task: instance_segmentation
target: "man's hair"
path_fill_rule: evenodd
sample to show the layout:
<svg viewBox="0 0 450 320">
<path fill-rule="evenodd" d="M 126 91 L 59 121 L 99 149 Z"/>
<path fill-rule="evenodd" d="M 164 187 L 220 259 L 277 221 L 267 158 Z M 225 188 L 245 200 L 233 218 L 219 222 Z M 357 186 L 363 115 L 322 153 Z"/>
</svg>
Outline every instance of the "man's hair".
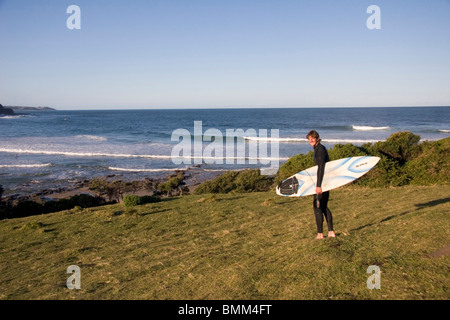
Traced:
<svg viewBox="0 0 450 320">
<path fill-rule="evenodd" d="M 319 133 L 317 131 L 313 130 L 309 131 L 309 132 L 306 137 L 307 139 L 311 136 L 312 138 L 319 139 Z"/>
</svg>

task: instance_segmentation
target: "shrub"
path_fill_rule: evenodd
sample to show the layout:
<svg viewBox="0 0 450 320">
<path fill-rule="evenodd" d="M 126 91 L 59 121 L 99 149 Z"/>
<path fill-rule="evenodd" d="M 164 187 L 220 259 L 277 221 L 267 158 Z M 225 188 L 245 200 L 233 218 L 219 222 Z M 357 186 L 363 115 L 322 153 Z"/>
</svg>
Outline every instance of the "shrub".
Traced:
<svg viewBox="0 0 450 320">
<path fill-rule="evenodd" d="M 348 143 L 344 145 L 342 144 L 338 144 L 334 145 L 334 147 L 329 149 L 328 152 L 330 160 L 331 161 L 339 159 L 344 158 L 359 156 L 366 156 L 367 154 L 363 149 L 349 143 Z"/>
<path fill-rule="evenodd" d="M 139 203 L 139 196 L 135 195 L 126 195 L 123 200 L 123 202 L 126 207 L 130 207 L 137 206 Z"/>
<path fill-rule="evenodd" d="M 150 196 L 147 195 L 139 197 L 139 204 L 144 204 L 160 202 L 162 200 L 159 197 L 155 196 Z"/>
<path fill-rule="evenodd" d="M 89 189 L 96 192 L 99 197 L 103 195 L 107 196 L 110 203 L 114 200 L 113 199 L 119 200 L 122 194 L 126 184 L 122 180 L 118 180 L 110 182 L 102 178 L 95 178 L 90 181 L 89 185 Z"/>
<path fill-rule="evenodd" d="M 196 194 L 213 193 L 228 193 L 232 191 L 241 193 L 248 192 L 268 191 L 273 183 L 273 179 L 270 178 L 261 174 L 259 169 L 247 169 L 249 170 L 237 171 L 229 171 L 212 180 L 205 182 L 196 189 L 194 193 Z"/>
<path fill-rule="evenodd" d="M 42 204 L 35 202 L 31 200 L 20 201 L 15 207 L 14 205 L 13 209 L 12 218 L 23 217 L 34 215 L 36 215 L 44 213 L 44 208 Z"/>
<path fill-rule="evenodd" d="M 71 209 L 77 206 L 81 208 L 86 208 L 98 206 L 105 204 L 105 200 L 100 197 L 95 197 L 88 194 L 81 194 L 79 195 L 75 195 L 71 197 L 66 199 L 62 199 L 55 201 L 50 201 L 43 204 L 43 213 L 49 213 L 54 212 Z"/>
<path fill-rule="evenodd" d="M 278 172 L 275 182 L 278 183 L 295 174 L 310 167 L 314 166 L 313 157 L 313 151 L 311 151 L 306 154 L 299 154 L 292 157 L 285 163 L 281 166 Z"/>
<path fill-rule="evenodd" d="M 411 177 L 411 184 L 420 185 L 426 185 L 438 183 L 448 184 L 450 181 L 450 157 L 449 153 L 450 147 L 450 138 L 446 138 L 438 141 L 424 142 L 420 145 L 420 153 L 413 159 L 406 163 L 405 168 L 406 173 Z"/>
<path fill-rule="evenodd" d="M 196 188 L 194 192 L 195 194 L 214 193 L 228 193 L 236 188 L 234 181 L 239 172 L 237 171 L 229 171 L 212 180 L 206 181 Z"/>
<path fill-rule="evenodd" d="M 173 190 L 177 190 L 178 188 L 178 193 L 182 193 L 181 186 L 185 185 L 184 181 L 184 177 L 182 176 L 177 176 L 170 178 L 167 182 L 159 184 L 157 187 L 159 189 L 163 192 L 165 192 L 167 196 L 171 195 Z"/>
<path fill-rule="evenodd" d="M 267 176 L 261 175 L 260 170 L 245 170 L 240 172 L 236 177 L 235 182 L 236 188 L 236 192 L 242 193 L 249 192 L 255 192 L 268 191 L 273 183 L 273 179 L 268 178 Z"/>
<path fill-rule="evenodd" d="M 79 206 L 83 208 L 86 208 L 98 206 L 105 204 L 105 200 L 101 197 L 95 197 L 91 195 L 87 194 L 78 194 L 80 195 L 75 195 L 69 198 L 69 200 L 71 204 L 71 206 Z"/>
<path fill-rule="evenodd" d="M 398 132 L 391 135 L 386 141 L 382 141 L 375 143 L 372 149 L 377 152 L 388 157 L 400 162 L 402 165 L 413 158 L 419 153 L 420 149 L 418 144 L 420 140 L 420 136 L 414 134 L 410 132 Z"/>
</svg>

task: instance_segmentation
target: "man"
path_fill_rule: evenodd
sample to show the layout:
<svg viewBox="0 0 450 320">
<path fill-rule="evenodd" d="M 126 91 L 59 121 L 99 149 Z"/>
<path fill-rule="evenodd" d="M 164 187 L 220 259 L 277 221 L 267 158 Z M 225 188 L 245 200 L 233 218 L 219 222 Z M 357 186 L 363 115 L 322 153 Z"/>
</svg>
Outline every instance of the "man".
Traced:
<svg viewBox="0 0 450 320">
<path fill-rule="evenodd" d="M 316 239 L 323 239 L 323 216 L 325 216 L 328 228 L 328 237 L 336 237 L 333 228 L 332 214 L 327 206 L 329 197 L 329 191 L 323 193 L 321 188 L 325 169 L 325 163 L 329 161 L 328 153 L 325 147 L 320 142 L 321 140 L 317 131 L 311 130 L 306 136 L 310 145 L 314 148 L 314 164 L 318 166 L 316 186 L 316 195 L 314 195 L 314 202 L 313 206 L 316 222 L 318 235 L 317 235 Z"/>
</svg>

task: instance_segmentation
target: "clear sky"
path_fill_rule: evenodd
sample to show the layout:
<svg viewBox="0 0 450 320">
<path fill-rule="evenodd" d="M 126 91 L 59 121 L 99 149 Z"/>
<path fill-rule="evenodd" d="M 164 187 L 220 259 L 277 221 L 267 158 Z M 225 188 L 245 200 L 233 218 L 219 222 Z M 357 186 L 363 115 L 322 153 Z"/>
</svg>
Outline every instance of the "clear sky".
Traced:
<svg viewBox="0 0 450 320">
<path fill-rule="evenodd" d="M 450 0 L 185 0 L 0 0 L 0 103 L 4 105 L 49 106 L 60 109 L 239 107 L 296 107 L 421 106 L 450 105 Z M 65 23 L 70 16 L 66 11 L 73 3 L 81 8 L 81 29 L 70 30 Z M 370 30 L 366 24 L 368 17 L 367 8 L 374 4 L 380 7 L 381 29 Z"/>
</svg>

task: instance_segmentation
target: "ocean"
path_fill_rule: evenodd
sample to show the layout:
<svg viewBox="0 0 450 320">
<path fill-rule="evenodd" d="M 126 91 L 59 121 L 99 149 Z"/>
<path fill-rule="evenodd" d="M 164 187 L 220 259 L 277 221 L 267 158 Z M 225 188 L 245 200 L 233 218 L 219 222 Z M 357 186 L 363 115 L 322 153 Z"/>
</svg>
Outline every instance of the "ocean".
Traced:
<svg viewBox="0 0 450 320">
<path fill-rule="evenodd" d="M 5 190 L 4 195 L 30 193 L 45 189 L 60 188 L 91 178 L 108 176 L 123 180 L 134 180 L 165 177 L 177 170 L 183 170 L 192 175 L 214 176 L 224 171 L 257 168 L 271 172 L 294 155 L 312 150 L 305 137 L 311 128 L 318 131 L 325 146 L 329 148 L 336 144 L 351 143 L 357 145 L 385 140 L 393 133 L 400 131 L 409 131 L 421 136 L 422 140 L 438 140 L 450 136 L 450 107 L 396 107 L 392 108 L 303 108 L 225 109 L 135 110 L 17 111 L 15 116 L 0 116 L 0 184 Z"/>
</svg>

